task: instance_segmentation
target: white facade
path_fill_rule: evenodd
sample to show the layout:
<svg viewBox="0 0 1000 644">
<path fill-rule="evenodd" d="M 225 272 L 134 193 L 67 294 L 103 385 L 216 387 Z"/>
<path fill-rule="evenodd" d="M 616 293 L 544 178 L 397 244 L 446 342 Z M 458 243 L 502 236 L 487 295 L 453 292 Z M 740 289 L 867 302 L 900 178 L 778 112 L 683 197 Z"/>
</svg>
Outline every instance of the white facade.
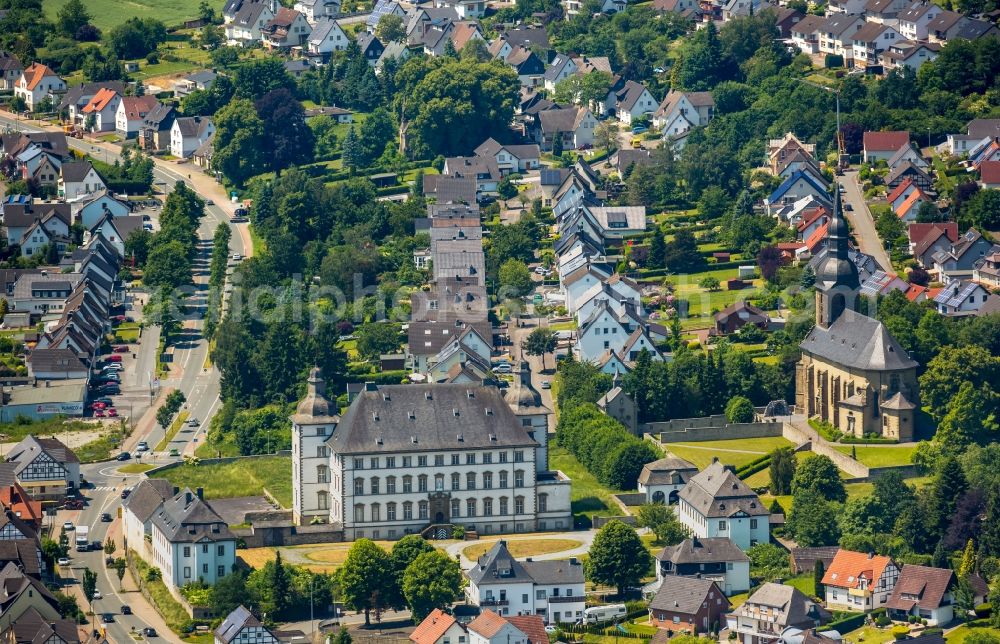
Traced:
<svg viewBox="0 0 1000 644">
<path fill-rule="evenodd" d="M 106 190 L 106 185 L 92 166 L 84 178 L 78 181 L 71 181 L 67 182 L 60 179 L 60 194 L 67 200 L 73 200 L 95 192 Z"/>
<path fill-rule="evenodd" d="M 187 158 L 191 156 L 199 146 L 203 144 L 215 131 L 215 127 L 211 120 L 203 127 L 198 128 L 198 135 L 187 135 L 182 131 L 181 126 L 182 119 L 179 118 L 174 121 L 170 131 L 170 153 L 179 158 Z"/>
<path fill-rule="evenodd" d="M 152 549 L 152 565 L 160 568 L 164 582 L 176 588 L 195 582 L 212 585 L 221 578 L 231 573 L 236 560 L 235 552 L 236 540 L 222 519 L 216 515 L 191 490 L 187 489 L 163 503 L 153 516 L 150 530 Z M 197 513 L 197 517 L 193 519 L 189 513 Z M 166 531 L 170 529 L 175 537 Z"/>
<path fill-rule="evenodd" d="M 58 76 L 50 69 L 40 63 L 34 63 L 24 70 L 14 89 L 14 94 L 24 99 L 29 110 L 35 111 L 39 104 L 47 96 L 66 91 L 67 87 L 65 81 Z"/>
<path fill-rule="evenodd" d="M 108 213 L 115 217 L 127 216 L 131 212 L 127 205 L 115 199 L 107 194 L 103 194 L 95 199 L 86 202 L 74 213 L 74 217 L 82 224 L 85 229 L 89 230 L 99 222 Z"/>
<path fill-rule="evenodd" d="M 616 318 L 611 311 L 606 308 L 584 326 L 580 330 L 576 347 L 580 361 L 598 362 L 607 350 L 618 351 L 623 347 L 630 334 L 625 325 Z"/>
</svg>

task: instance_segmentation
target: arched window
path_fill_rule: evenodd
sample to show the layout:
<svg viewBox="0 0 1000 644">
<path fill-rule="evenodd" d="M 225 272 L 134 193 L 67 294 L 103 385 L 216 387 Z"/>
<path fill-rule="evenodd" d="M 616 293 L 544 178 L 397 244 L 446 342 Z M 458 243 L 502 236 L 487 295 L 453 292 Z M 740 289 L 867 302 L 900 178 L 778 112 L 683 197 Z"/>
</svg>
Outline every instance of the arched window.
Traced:
<svg viewBox="0 0 1000 644">
<path fill-rule="evenodd" d="M 355 522 L 359 523 L 364 522 L 364 504 L 356 504 L 354 508 L 354 518 Z"/>
<path fill-rule="evenodd" d="M 370 480 L 371 494 L 380 494 L 380 481 L 379 477 L 372 477 Z"/>
<path fill-rule="evenodd" d="M 831 323 L 837 319 L 843 313 L 846 308 L 846 296 L 842 293 L 835 293 L 831 302 L 831 309 L 829 313 L 829 322 Z"/>
<path fill-rule="evenodd" d="M 317 501 L 318 509 L 323 510 L 329 510 L 329 493 L 322 490 L 317 493 Z"/>
<path fill-rule="evenodd" d="M 386 490 L 387 494 L 396 494 L 396 476 L 388 476 L 386 479 Z"/>
<path fill-rule="evenodd" d="M 668 504 L 673 505 L 679 503 L 679 493 L 676 489 L 670 492 L 668 499 Z"/>
<path fill-rule="evenodd" d="M 466 474 L 466 489 L 472 490 L 476 490 L 476 475 L 473 471 Z"/>
<path fill-rule="evenodd" d="M 657 503 L 663 504 L 665 500 L 665 496 L 663 491 L 659 491 L 654 492 L 652 496 L 652 502 Z"/>
<path fill-rule="evenodd" d="M 547 494 L 539 494 L 537 499 L 538 503 L 538 509 L 537 507 L 538 512 L 547 512 Z"/>
<path fill-rule="evenodd" d="M 483 489 L 492 489 L 493 485 L 493 476 L 492 472 L 483 472 Z"/>
<path fill-rule="evenodd" d="M 397 506 L 395 502 L 389 502 L 386 506 L 386 517 L 388 521 L 396 521 L 396 512 Z"/>
<path fill-rule="evenodd" d="M 477 510 L 476 503 L 476 499 L 472 498 L 469 498 L 466 503 L 467 507 L 466 516 L 471 517 L 475 517 Z"/>
</svg>

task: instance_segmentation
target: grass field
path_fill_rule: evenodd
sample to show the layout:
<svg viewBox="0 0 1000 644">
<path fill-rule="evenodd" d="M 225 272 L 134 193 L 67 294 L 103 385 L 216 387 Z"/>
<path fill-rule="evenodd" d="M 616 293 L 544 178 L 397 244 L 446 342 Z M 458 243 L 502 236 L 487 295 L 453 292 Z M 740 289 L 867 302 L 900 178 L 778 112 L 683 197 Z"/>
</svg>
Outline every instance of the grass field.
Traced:
<svg viewBox="0 0 1000 644">
<path fill-rule="evenodd" d="M 167 479 L 177 487 L 204 488 L 205 499 L 222 498 L 230 498 L 262 495 L 265 487 L 283 507 L 290 508 L 292 503 L 291 476 L 291 456 L 263 456 L 242 459 L 233 462 L 218 464 L 187 464 L 168 470 L 157 476 Z"/>
<path fill-rule="evenodd" d="M 116 338 L 122 342 L 131 343 L 137 342 L 139 338 L 140 326 L 138 323 L 123 323 L 116 327 L 114 331 Z"/>
<path fill-rule="evenodd" d="M 894 637 L 891 632 L 891 628 L 880 628 L 872 626 L 866 626 L 845 634 L 843 641 L 852 644 L 857 644 L 861 642 L 865 644 L 882 644 L 893 641 Z"/>
<path fill-rule="evenodd" d="M 961 626 L 944 637 L 949 644 L 963 644 L 966 638 L 973 633 L 990 635 L 995 638 L 1000 638 L 1000 629 L 992 627 L 990 627 L 988 619 L 980 619 Z"/>
<path fill-rule="evenodd" d="M 93 431 L 100 428 L 98 424 L 76 420 L 68 420 L 64 418 L 54 418 L 36 422 L 16 422 L 0 424 L 0 441 L 7 442 L 18 442 L 28 435 L 61 437 L 65 434 L 76 431 Z"/>
<path fill-rule="evenodd" d="M 562 447 L 552 444 L 549 449 L 550 464 L 552 468 L 560 470 L 572 479 L 571 498 L 572 511 L 575 516 L 584 515 L 591 518 L 595 516 L 613 516 L 618 514 L 617 507 L 610 497 L 614 493 L 618 492 L 607 487 L 598 482 L 596 478 L 579 463 L 575 457 Z"/>
<path fill-rule="evenodd" d="M 507 539 L 507 548 L 514 557 L 519 558 L 570 550 L 581 546 L 582 542 L 570 539 L 531 539 L 513 540 Z M 463 550 L 463 555 L 470 560 L 477 559 L 488 551 L 495 545 L 496 541 L 485 541 L 468 547 Z"/>
<path fill-rule="evenodd" d="M 168 27 L 182 24 L 186 20 L 197 18 L 199 0 L 90 0 L 85 4 L 92 17 L 93 24 L 104 31 L 133 17 L 154 17 L 165 23 Z M 58 11 L 69 0 L 43 0 L 43 6 L 46 16 L 51 20 L 55 20 Z M 224 4 L 223 0 L 207 0 L 218 13 Z"/>
<path fill-rule="evenodd" d="M 91 463 L 109 460 L 112 450 L 117 450 L 122 440 L 122 433 L 117 429 L 109 429 L 101 435 L 101 437 L 74 449 L 74 451 L 81 463 Z"/>
<path fill-rule="evenodd" d="M 143 463 L 132 463 L 118 468 L 117 472 L 124 474 L 134 474 L 143 473 L 153 469 L 154 465 Z"/>
<path fill-rule="evenodd" d="M 912 456 L 916 449 L 916 446 L 887 446 L 837 445 L 836 450 L 848 455 L 856 452 L 856 460 L 870 467 L 887 467 L 908 465 L 912 463 Z"/>
<path fill-rule="evenodd" d="M 718 457 L 723 463 L 739 467 L 761 456 L 781 447 L 792 447 L 793 443 L 781 437 L 767 437 L 765 438 L 743 439 L 667 444 L 662 446 L 672 453 L 691 462 L 701 470 L 711 464 L 713 457 Z"/>
</svg>

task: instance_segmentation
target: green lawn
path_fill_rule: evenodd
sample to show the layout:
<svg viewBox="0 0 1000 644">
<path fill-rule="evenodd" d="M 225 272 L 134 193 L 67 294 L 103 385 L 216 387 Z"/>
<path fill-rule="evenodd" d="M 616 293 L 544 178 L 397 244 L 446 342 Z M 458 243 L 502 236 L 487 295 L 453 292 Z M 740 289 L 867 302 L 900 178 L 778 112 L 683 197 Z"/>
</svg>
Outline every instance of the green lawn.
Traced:
<svg viewBox="0 0 1000 644">
<path fill-rule="evenodd" d="M 85 4 L 92 17 L 92 23 L 104 31 L 133 17 L 154 17 L 170 26 L 181 25 L 185 20 L 197 18 L 199 0 L 90 0 Z M 54 21 L 58 10 L 68 2 L 68 0 L 43 0 L 43 8 L 47 18 Z M 208 3 L 218 12 L 222 10 L 223 0 L 208 0 Z"/>
<path fill-rule="evenodd" d="M 169 444 L 174 438 L 186 421 L 189 415 L 189 411 L 181 411 L 177 415 L 164 435 L 163 439 L 155 446 L 155 451 L 162 451 L 166 450 Z"/>
<path fill-rule="evenodd" d="M 589 518 L 596 516 L 613 516 L 620 515 L 617 506 L 610 497 L 614 493 L 619 492 L 603 485 L 588 471 L 581 465 L 577 459 L 564 448 L 550 443 L 549 452 L 550 466 L 563 472 L 572 479 L 571 496 L 572 513 L 576 516 L 583 515 Z"/>
<path fill-rule="evenodd" d="M 812 572 L 808 572 L 788 579 L 783 583 L 794 587 L 807 596 L 812 597 L 816 595 L 814 578 Z"/>
<path fill-rule="evenodd" d="M 74 452 L 82 463 L 90 463 L 106 461 L 110 459 L 112 451 L 116 452 L 122 441 L 122 434 L 116 429 L 109 430 L 99 438 L 74 449 Z"/>
<path fill-rule="evenodd" d="M 980 620 L 975 620 L 956 629 L 945 636 L 946 641 L 950 644 L 962 644 L 968 636 L 974 633 L 991 635 L 995 638 L 1000 638 L 1000 629 L 989 626 L 989 620 L 985 619 Z"/>
<path fill-rule="evenodd" d="M 139 337 L 140 325 L 137 323 L 124 323 L 114 328 L 114 333 L 117 340 L 127 343 L 134 343 L 138 341 Z"/>
<path fill-rule="evenodd" d="M 856 454 L 855 459 L 869 467 L 887 467 L 908 465 L 912 463 L 912 456 L 916 449 L 916 446 L 873 446 L 851 445 L 837 445 L 836 450 L 848 455 Z"/>
<path fill-rule="evenodd" d="M 712 441 L 664 444 L 663 448 L 678 456 L 691 462 L 701 470 L 708 466 L 712 461 L 713 457 L 718 457 L 722 462 L 739 467 L 761 456 L 781 447 L 792 447 L 793 443 L 781 437 L 766 437 L 751 439 L 739 439 Z"/>
<path fill-rule="evenodd" d="M 862 642 L 865 644 L 884 644 L 895 640 L 891 632 L 891 627 L 881 628 L 870 626 L 866 626 L 854 631 L 844 634 L 844 642 L 852 644 L 857 644 Z"/>
<path fill-rule="evenodd" d="M 203 487 L 205 499 L 222 498 L 230 498 L 262 495 L 265 488 L 274 496 L 283 507 L 290 508 L 292 503 L 291 476 L 291 456 L 260 456 L 219 464 L 185 464 L 156 475 L 169 480 L 174 486 L 194 488 Z"/>
</svg>

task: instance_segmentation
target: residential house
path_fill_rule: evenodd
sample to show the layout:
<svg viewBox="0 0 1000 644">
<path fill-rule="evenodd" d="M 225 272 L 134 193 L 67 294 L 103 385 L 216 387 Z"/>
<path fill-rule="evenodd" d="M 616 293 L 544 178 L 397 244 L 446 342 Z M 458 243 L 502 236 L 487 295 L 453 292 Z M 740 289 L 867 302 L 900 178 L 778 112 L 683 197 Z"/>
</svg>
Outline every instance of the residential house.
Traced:
<svg viewBox="0 0 1000 644">
<path fill-rule="evenodd" d="M 557 84 L 568 77 L 577 73 L 578 69 L 575 61 L 569 56 L 561 54 L 557 54 L 550 63 L 544 74 L 544 88 L 550 92 L 554 91 Z"/>
<path fill-rule="evenodd" d="M 146 95 L 142 96 L 123 96 L 116 111 L 115 124 L 116 133 L 128 139 L 137 137 L 147 115 L 158 107 L 159 103 L 154 95 Z"/>
<path fill-rule="evenodd" d="M 400 65 L 407 60 L 414 53 L 414 49 L 410 48 L 405 41 L 398 41 L 386 43 L 382 54 L 376 62 L 375 67 L 375 71 L 376 75 L 380 75 L 384 66 L 390 60 L 396 60 Z"/>
<path fill-rule="evenodd" d="M 767 329 L 771 321 L 766 312 L 744 300 L 739 300 L 733 304 L 716 313 L 714 317 L 715 323 L 713 330 L 715 335 L 728 335 L 740 331 L 743 327 L 751 324 L 763 330 Z"/>
<path fill-rule="evenodd" d="M 174 82 L 174 92 L 176 96 L 184 97 L 195 91 L 204 91 L 210 89 L 218 77 L 218 73 L 211 70 L 200 70 L 183 77 Z"/>
<path fill-rule="evenodd" d="M 886 131 L 878 132 L 866 131 L 863 135 L 863 159 L 865 163 L 874 164 L 878 159 L 887 161 L 901 148 L 909 144 L 911 135 L 906 131 Z"/>
<path fill-rule="evenodd" d="M 15 204 L 7 203 L 3 209 L 3 222 L 9 246 L 21 245 L 31 228 L 37 223 L 43 224 L 47 230 L 58 236 L 68 237 L 72 221 L 71 206 L 65 203 Z"/>
<path fill-rule="evenodd" d="M 908 162 L 926 171 L 930 167 L 930 163 L 925 159 L 919 149 L 911 141 L 908 144 L 903 146 L 889 159 L 887 163 L 890 170 L 895 170 L 904 163 Z"/>
<path fill-rule="evenodd" d="M 644 206 L 592 206 L 586 208 L 593 217 L 599 227 L 596 232 L 603 240 L 618 239 L 643 234 L 647 229 L 646 211 Z"/>
<path fill-rule="evenodd" d="M 776 13 L 776 25 L 782 38 L 787 39 L 791 37 L 791 32 L 792 28 L 804 19 L 805 15 L 801 12 L 795 9 L 788 7 L 778 7 L 774 9 Z"/>
<path fill-rule="evenodd" d="M 940 6 L 925 0 L 918 0 L 898 15 L 898 30 L 905 39 L 913 41 L 928 41 L 928 26 L 944 9 Z"/>
<path fill-rule="evenodd" d="M 85 233 L 85 237 L 101 234 L 120 256 L 126 257 L 125 242 L 134 232 L 142 228 L 143 218 L 138 215 L 119 217 L 115 217 L 110 213 L 106 213 L 102 219 Z"/>
<path fill-rule="evenodd" d="M 909 290 L 910 285 L 894 273 L 881 270 L 877 270 L 870 276 L 861 282 L 859 294 L 873 300 L 881 296 L 887 295 L 895 290 L 905 293 Z"/>
<path fill-rule="evenodd" d="M 14 618 L 6 628 L 0 632 L 0 640 L 14 644 L 31 644 L 36 642 L 50 644 L 80 644 L 80 637 L 77 625 L 73 620 L 53 618 L 48 611 L 44 614 L 31 605 Z"/>
<path fill-rule="evenodd" d="M 531 50 L 519 45 L 513 47 L 509 54 L 503 57 L 503 61 L 515 70 L 522 86 L 533 88 L 541 84 L 544 76 L 545 68 L 544 62 Z"/>
<path fill-rule="evenodd" d="M 476 203 L 477 181 L 472 177 L 451 177 L 439 175 L 426 175 L 424 179 L 424 197 L 435 199 L 437 203 L 458 203 L 471 204 Z"/>
<path fill-rule="evenodd" d="M 912 617 L 927 620 L 928 626 L 938 626 L 950 623 L 955 617 L 955 601 L 954 592 L 957 586 L 957 578 L 952 570 L 905 564 L 902 568 L 891 596 L 886 606 L 889 617 L 894 620 L 906 622 Z"/>
<path fill-rule="evenodd" d="M 975 281 L 966 281 L 959 279 L 955 279 L 940 289 L 933 299 L 936 308 L 939 314 L 951 317 L 957 317 L 977 314 L 982 305 L 986 303 L 989 292 L 984 286 Z M 987 257 L 996 257 L 997 253 L 993 253 Z"/>
<path fill-rule="evenodd" d="M 151 558 L 151 541 L 152 519 L 163 502 L 170 498 L 180 490 L 175 488 L 165 479 L 141 479 L 127 498 L 122 501 L 122 528 L 125 539 L 131 549 L 145 552 L 143 559 Z"/>
<path fill-rule="evenodd" d="M 618 120 L 627 125 L 631 125 L 633 119 L 652 113 L 657 109 L 657 102 L 645 86 L 629 79 L 616 94 L 616 112 Z"/>
<path fill-rule="evenodd" d="M 551 561 L 516 560 L 509 552 L 506 541 L 500 540 L 495 543 L 489 551 L 477 559 L 474 566 L 464 573 L 469 582 L 465 590 L 466 598 L 469 603 L 491 610 L 504 617 L 514 615 L 539 615 L 547 623 L 573 623 L 582 617 L 585 606 L 585 584 L 582 563 L 575 559 Z"/>
<path fill-rule="evenodd" d="M 527 635 L 507 619 L 491 610 L 484 610 L 476 618 L 466 625 L 466 629 L 469 634 L 469 644 L 528 644 L 529 640 Z"/>
<path fill-rule="evenodd" d="M 660 628 L 693 635 L 718 630 L 731 606 L 730 602 L 715 581 L 703 578 L 678 576 L 670 578 L 669 582 L 661 584 L 656 594 L 649 604 L 650 623 Z"/>
<path fill-rule="evenodd" d="M 227 15 L 225 27 L 227 44 L 248 47 L 261 42 L 263 38 L 263 28 L 272 20 L 279 9 L 279 3 L 275 0 L 234 0 L 240 4 L 239 8 L 230 20 Z"/>
<path fill-rule="evenodd" d="M 638 480 L 638 492 L 646 494 L 647 502 L 674 505 L 678 504 L 680 491 L 694 475 L 698 473 L 697 467 L 686 460 L 674 457 L 660 459 L 644 465 Z"/>
<path fill-rule="evenodd" d="M 375 4 L 373 9 L 366 20 L 366 31 L 372 34 L 383 16 L 390 15 L 394 15 L 399 17 L 406 21 L 407 17 L 407 11 L 395 0 L 378 0 Z M 415 10 L 419 13 L 426 10 L 425 8 Z M 409 36 L 409 28 L 407 32 Z M 455 16 L 457 20 L 457 13 Z"/>
<path fill-rule="evenodd" d="M 309 22 L 314 24 L 324 20 L 333 20 L 341 14 L 342 0 L 296 0 L 293 8 L 304 15 Z"/>
<path fill-rule="evenodd" d="M 657 12 L 664 12 L 677 13 L 685 17 L 690 17 L 700 20 L 701 9 L 699 3 L 695 0 L 654 0 L 653 7 Z"/>
<path fill-rule="evenodd" d="M 798 219 L 796 226 L 797 237 L 803 240 L 807 239 L 813 235 L 817 229 L 829 223 L 829 211 L 824 207 L 820 205 L 803 211 Z"/>
<path fill-rule="evenodd" d="M 824 183 L 817 181 L 812 174 L 804 170 L 797 170 L 792 173 L 782 184 L 765 199 L 764 203 L 769 215 L 775 216 L 782 207 L 807 197 L 815 199 L 825 205 L 829 203 L 829 194 Z"/>
<path fill-rule="evenodd" d="M 0 50 L 0 90 L 9 92 L 14 90 L 17 84 L 18 80 L 22 75 L 24 70 L 23 66 L 17 57 L 13 54 L 9 52 Z"/>
<path fill-rule="evenodd" d="M 627 173 L 636 167 L 641 166 L 648 166 L 652 164 L 652 158 L 649 150 L 639 149 L 621 149 L 613 153 L 609 162 L 612 167 L 618 172 L 620 176 L 627 176 Z"/>
<path fill-rule="evenodd" d="M 81 83 L 69 88 L 61 97 L 56 111 L 63 115 L 72 123 L 78 125 L 83 125 L 83 109 L 100 90 L 107 89 L 115 92 L 120 96 L 125 95 L 125 84 L 120 81 L 103 81 L 90 83 Z M 112 124 L 115 118 L 112 116 Z"/>
<path fill-rule="evenodd" d="M 442 175 L 462 178 L 467 177 L 475 178 L 477 185 L 477 197 L 496 193 L 498 184 L 501 178 L 501 173 L 493 157 L 480 156 L 472 157 L 454 157 L 446 159 L 442 171 Z"/>
<path fill-rule="evenodd" d="M 58 191 L 60 196 L 68 200 L 74 200 L 89 194 L 105 190 L 107 186 L 89 161 L 66 162 L 61 166 Z"/>
<path fill-rule="evenodd" d="M 170 143 L 170 151 L 173 156 L 180 158 L 189 158 L 197 148 L 209 138 L 216 130 L 211 118 L 207 117 L 193 116 L 195 117 L 179 117 L 175 119 L 171 128 Z"/>
<path fill-rule="evenodd" d="M 841 548 L 825 572 L 822 581 L 825 592 L 825 606 L 831 610 L 850 610 L 868 612 L 874 609 L 884 607 L 892 593 L 900 573 L 899 567 L 888 557 L 867 553 L 854 552 Z"/>
<path fill-rule="evenodd" d="M 973 280 L 986 285 L 994 289 L 1000 287 L 1000 250 L 992 250 L 988 254 L 974 264 Z M 980 307 L 980 313 L 982 313 L 982 307 Z M 998 298 L 995 297 L 990 300 Z"/>
<path fill-rule="evenodd" d="M 235 563 L 236 538 L 224 520 L 201 499 L 202 491 L 199 487 L 196 493 L 186 488 L 163 502 L 151 518 L 152 559 L 148 562 L 161 570 L 164 583 L 175 588 L 199 581 L 211 585 L 231 572 Z"/>
<path fill-rule="evenodd" d="M 789 627 L 810 631 L 828 619 L 830 614 L 795 587 L 778 583 L 768 582 L 759 587 L 739 608 L 726 618 L 731 633 L 735 633 L 740 644 L 768 644 L 774 642 L 781 642 L 781 636 Z"/>
<path fill-rule="evenodd" d="M 866 0 L 833 0 L 826 6 L 826 15 L 843 14 L 863 15 L 866 2 Z"/>
<path fill-rule="evenodd" d="M 915 222 L 921 205 L 925 203 L 933 203 L 932 199 L 920 188 L 917 188 L 893 210 L 900 220 L 908 223 Z"/>
<path fill-rule="evenodd" d="M 797 47 L 802 53 L 813 55 L 819 53 L 820 34 L 824 32 L 826 18 L 810 14 L 791 27 L 790 31 L 791 39 L 791 43 Z"/>
<path fill-rule="evenodd" d="M 884 181 L 891 190 L 907 179 L 911 179 L 916 186 L 926 191 L 932 190 L 934 182 L 933 178 L 928 172 L 917 165 L 908 161 L 904 161 L 890 172 Z"/>
<path fill-rule="evenodd" d="M 882 53 L 881 62 L 885 71 L 907 67 L 916 72 L 924 63 L 936 59 L 941 46 L 934 43 L 915 42 L 907 40 L 898 40 Z"/>
<path fill-rule="evenodd" d="M 336 20 L 329 18 L 322 18 L 314 25 L 307 42 L 306 55 L 320 63 L 328 62 L 333 52 L 345 50 L 349 43 L 348 37 Z"/>
<path fill-rule="evenodd" d="M 285 7 L 280 7 L 273 17 L 265 25 L 261 30 L 261 36 L 264 44 L 269 50 L 287 51 L 294 47 L 301 47 L 307 43 L 312 28 L 304 13 Z"/>
<path fill-rule="evenodd" d="M 14 472 L 21 487 L 35 500 L 61 500 L 66 496 L 67 490 L 79 490 L 80 480 L 80 462 L 76 454 L 56 438 L 42 438 L 29 435 L 8 451 L 6 461 L 14 464 Z"/>
<path fill-rule="evenodd" d="M 865 25 L 864 18 L 856 14 L 835 14 L 826 18 L 819 33 L 819 53 L 843 56 L 846 65 L 853 58 L 853 35 Z"/>
<path fill-rule="evenodd" d="M 572 150 L 594 145 L 594 132 L 597 122 L 590 110 L 585 107 L 570 107 L 547 110 L 539 113 L 537 126 L 533 133 L 536 141 L 543 151 L 552 151 L 555 138 L 560 137 L 562 150 Z"/>
<path fill-rule="evenodd" d="M 170 131 L 177 116 L 177 112 L 172 105 L 160 104 L 146 114 L 140 127 L 138 141 L 141 148 L 151 152 L 159 152 L 168 149 L 170 144 Z"/>
<path fill-rule="evenodd" d="M 671 90 L 657 108 L 654 113 L 652 121 L 654 127 L 663 131 L 665 136 L 675 137 L 684 133 L 695 127 L 699 127 L 707 125 L 714 115 L 714 100 L 710 92 L 682 92 L 675 90 Z"/>
<path fill-rule="evenodd" d="M 927 24 L 928 40 L 940 44 L 944 44 L 948 41 L 950 33 L 956 33 L 960 24 L 963 20 L 964 16 L 960 13 L 947 10 L 943 10 L 936 17 Z"/>
<path fill-rule="evenodd" d="M 647 352 L 653 361 L 664 361 L 656 346 L 652 334 L 653 329 L 651 324 L 639 324 L 640 320 L 630 311 L 631 307 L 626 306 L 627 317 L 638 324 L 630 325 L 633 329 L 624 343 L 618 350 L 619 354 L 629 362 L 635 362 L 643 352 Z M 664 338 L 665 334 L 660 332 L 660 339 Z"/>
<path fill-rule="evenodd" d="M 51 98 L 66 91 L 67 87 L 66 82 L 51 69 L 42 63 L 35 62 L 24 69 L 14 89 L 14 95 L 23 99 L 29 110 L 37 111 L 43 100 L 47 97 Z M 58 102 L 53 102 L 54 107 Z"/>
<path fill-rule="evenodd" d="M 492 138 L 488 138 L 473 151 L 477 157 L 489 158 L 493 160 L 500 173 L 504 175 L 511 173 L 521 173 L 540 168 L 540 152 L 538 144 L 506 145 L 501 144 Z"/>
<path fill-rule="evenodd" d="M 911 0 L 868 0 L 865 5 L 864 9 L 864 13 L 868 21 L 883 24 L 895 25 L 897 22 L 898 14 L 910 6 Z"/>
<path fill-rule="evenodd" d="M 61 606 L 59 601 L 42 582 L 26 574 L 17 563 L 10 561 L 0 571 L 0 585 L 4 590 L 0 600 L 0 632 L 16 631 L 16 625 L 24 615 L 29 623 L 37 623 L 43 621 L 50 626 L 50 631 L 55 629 L 55 625 L 62 621 L 59 610 Z M 68 629 L 62 624 L 59 631 L 65 633 Z M 48 644 L 54 644 L 59 640 L 44 640 Z M 45 629 L 40 628 L 34 632 L 46 633 Z"/>
<path fill-rule="evenodd" d="M 415 644 L 467 644 L 467 632 L 462 624 L 452 615 L 436 607 L 410 634 L 408 639 Z"/>
<path fill-rule="evenodd" d="M 90 230 L 103 218 L 109 214 L 114 217 L 124 217 L 130 214 L 131 210 L 128 204 L 111 196 L 107 191 L 103 189 L 73 204 L 73 217 L 81 224 L 85 230 Z"/>
<path fill-rule="evenodd" d="M 672 582 L 674 576 L 699 578 L 714 581 L 727 597 L 750 590 L 750 561 L 747 555 L 728 538 L 705 538 L 691 537 L 676 545 L 666 547 L 656 555 L 657 565 L 657 581 L 661 584 L 668 579 Z"/>
<path fill-rule="evenodd" d="M 881 54 L 885 51 L 895 42 L 902 39 L 898 31 L 890 26 L 878 23 L 868 22 L 852 35 L 852 56 L 855 68 L 863 69 L 869 66 L 877 66 L 881 64 Z"/>
<path fill-rule="evenodd" d="M 728 537 L 743 551 L 758 543 L 768 543 L 770 534 L 769 512 L 757 495 L 726 466 L 714 458 L 712 463 L 704 470 L 690 479 L 688 484 L 679 492 L 678 517 L 694 536 L 703 537 Z"/>
<path fill-rule="evenodd" d="M 281 640 L 244 606 L 240 605 L 231 612 L 226 617 L 214 632 L 214 644 L 278 644 Z"/>
<path fill-rule="evenodd" d="M 449 8 L 454 10 L 458 15 L 461 20 L 465 20 L 479 18 L 485 14 L 486 6 L 485 0 L 434 0 L 434 4 L 435 8 Z"/>
<path fill-rule="evenodd" d="M 984 189 L 1000 189 L 1000 161 L 985 161 L 979 165 L 980 179 L 979 184 Z"/>
<path fill-rule="evenodd" d="M 87 129 L 93 132 L 106 132 L 115 130 L 117 111 L 123 96 L 111 88 L 101 88 L 83 107 L 80 112 L 83 121 L 82 125 Z"/>
<path fill-rule="evenodd" d="M 581 361 L 594 362 L 602 357 L 606 351 L 611 350 L 617 352 L 621 350 L 633 331 L 633 323 L 638 322 L 626 316 L 617 316 L 606 301 L 599 303 L 589 318 L 582 322 L 578 331 L 575 349 Z"/>
</svg>

